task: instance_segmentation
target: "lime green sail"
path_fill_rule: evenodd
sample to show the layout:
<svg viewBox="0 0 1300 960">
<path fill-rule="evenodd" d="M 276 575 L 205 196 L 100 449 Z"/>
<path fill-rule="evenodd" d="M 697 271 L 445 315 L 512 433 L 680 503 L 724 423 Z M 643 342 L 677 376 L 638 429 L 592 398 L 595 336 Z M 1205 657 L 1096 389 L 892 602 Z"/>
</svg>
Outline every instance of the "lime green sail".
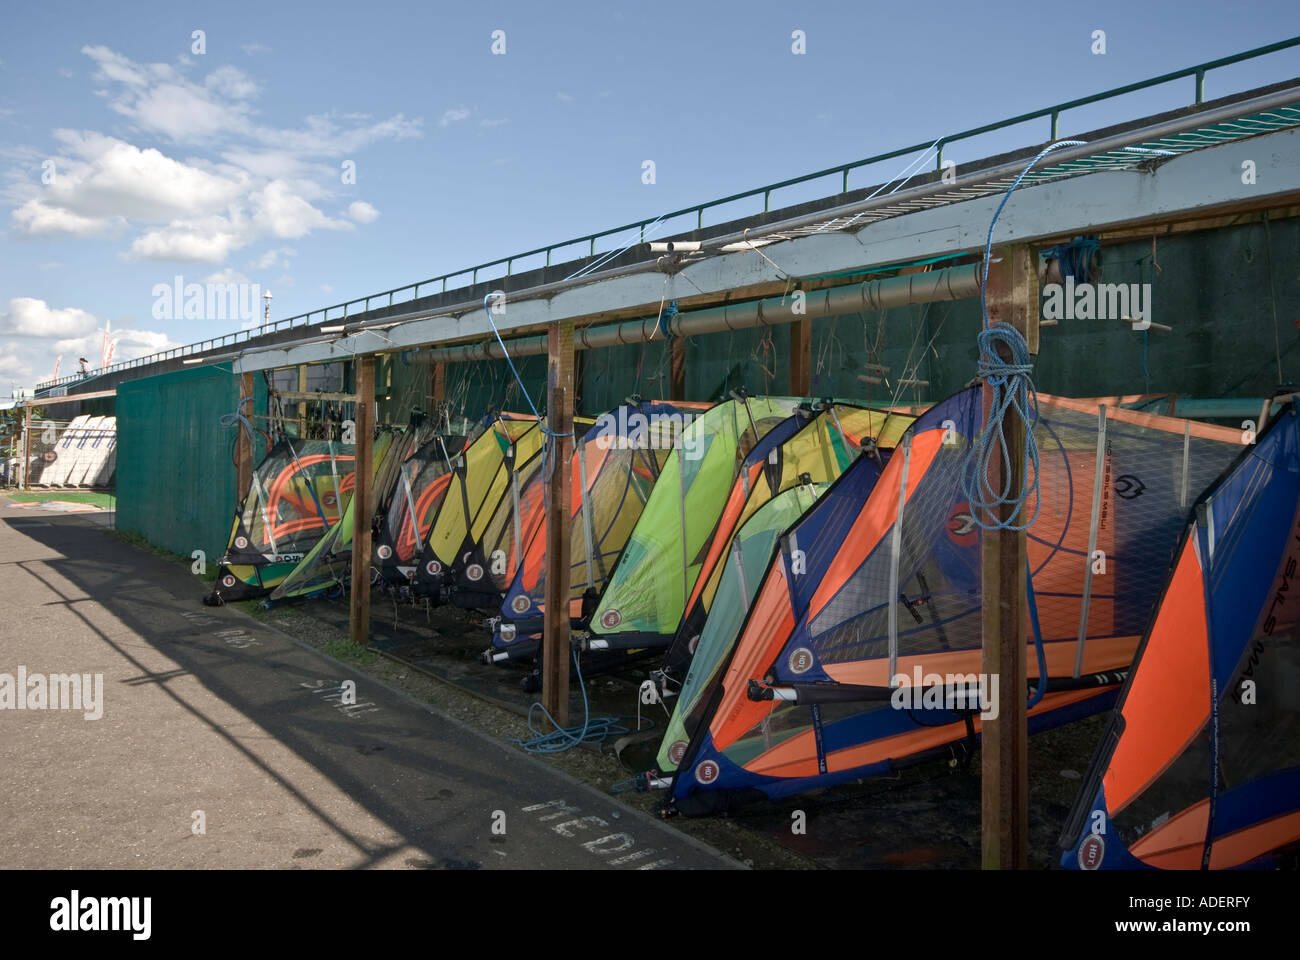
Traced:
<svg viewBox="0 0 1300 960">
<path fill-rule="evenodd" d="M 687 599 L 702 568 L 714 530 L 742 461 L 758 441 L 770 430 L 790 417 L 802 401 L 792 398 L 749 397 L 729 400 L 715 405 L 684 428 L 609 579 L 590 624 L 589 649 L 626 649 L 669 644 L 676 632 Z"/>
<path fill-rule="evenodd" d="M 349 495 L 342 517 L 330 528 L 275 589 L 270 596 L 270 602 L 306 597 L 342 583 L 342 579 L 350 564 L 354 522 L 353 517 L 354 498 Z M 391 431 L 383 430 L 374 439 L 372 462 L 372 482 L 391 476 L 399 448 Z"/>
<path fill-rule="evenodd" d="M 732 540 L 718 589 L 657 755 L 658 769 L 664 773 L 675 771 L 686 750 L 713 679 L 736 641 L 750 605 L 761 583 L 779 538 L 820 496 L 830 483 L 801 483 L 780 493 L 762 505 L 741 527 Z"/>
</svg>

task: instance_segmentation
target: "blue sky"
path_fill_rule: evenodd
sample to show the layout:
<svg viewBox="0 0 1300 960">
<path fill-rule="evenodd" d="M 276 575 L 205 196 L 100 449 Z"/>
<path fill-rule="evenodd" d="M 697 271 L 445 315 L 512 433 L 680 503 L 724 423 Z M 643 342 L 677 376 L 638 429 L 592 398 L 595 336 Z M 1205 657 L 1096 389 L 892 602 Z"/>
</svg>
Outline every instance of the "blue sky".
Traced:
<svg viewBox="0 0 1300 960">
<path fill-rule="evenodd" d="M 118 361 L 239 328 L 238 320 L 158 318 L 153 287 L 173 280 L 255 282 L 274 293 L 272 317 L 284 317 L 967 128 L 1300 34 L 1295 0 L 1264 0 L 1246 8 L 1203 0 L 1075 4 L 703 2 L 689 5 L 604 3 L 72 3 L 45 1 L 6 7 L 0 53 L 0 395 L 49 375 L 59 354 L 66 375 L 80 354 L 97 363 L 105 321 L 118 333 Z M 1191 79 L 1064 116 L 1063 135 L 1191 102 Z M 1300 75 L 1300 50 L 1211 73 L 1209 97 Z M 948 149 L 957 163 L 1045 139 L 1045 122 Z M 834 191 L 818 185 L 775 196 L 783 204 Z M 892 161 L 855 185 L 888 179 L 905 161 Z M 1093 30 L 1106 31 L 1106 55 L 1092 54 Z M 505 55 L 492 54 L 494 30 L 505 31 Z M 795 29 L 806 34 L 806 54 L 791 52 Z M 655 163 L 655 183 L 642 183 L 643 161 Z M 355 163 L 355 183 L 342 182 L 347 161 Z M 204 53 L 194 52 L 194 30 L 203 30 Z M 756 210 L 739 204 L 720 220 Z"/>
</svg>

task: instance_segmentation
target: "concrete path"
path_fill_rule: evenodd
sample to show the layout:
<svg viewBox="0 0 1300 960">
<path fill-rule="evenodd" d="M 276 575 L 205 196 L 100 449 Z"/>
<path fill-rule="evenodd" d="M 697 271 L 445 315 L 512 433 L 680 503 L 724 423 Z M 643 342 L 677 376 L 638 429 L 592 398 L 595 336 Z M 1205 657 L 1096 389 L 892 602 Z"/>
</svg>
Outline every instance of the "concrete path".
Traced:
<svg viewBox="0 0 1300 960">
<path fill-rule="evenodd" d="M 735 867 L 718 852 L 404 695 L 347 668 L 236 610 L 201 606 L 202 584 L 184 569 L 95 530 L 96 519 L 14 508 L 0 496 L 0 810 L 0 868 L 586 868 L 643 869 Z M 11 709 L 4 691 L 14 692 L 20 668 L 26 668 L 29 704 L 34 676 L 54 674 L 102 674 L 102 717 L 86 720 L 86 709 Z M 355 682 L 355 702 L 344 695 Z"/>
</svg>

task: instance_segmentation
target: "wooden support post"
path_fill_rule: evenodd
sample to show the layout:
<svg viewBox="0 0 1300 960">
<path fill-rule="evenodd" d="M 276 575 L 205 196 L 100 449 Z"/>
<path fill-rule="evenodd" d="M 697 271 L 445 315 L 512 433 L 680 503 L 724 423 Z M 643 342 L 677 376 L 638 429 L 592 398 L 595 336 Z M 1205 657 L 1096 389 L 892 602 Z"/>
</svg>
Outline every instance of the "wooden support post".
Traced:
<svg viewBox="0 0 1300 960">
<path fill-rule="evenodd" d="M 679 336 L 674 336 L 670 342 L 671 355 L 670 362 L 670 400 L 686 400 L 685 378 L 686 372 L 685 339 Z"/>
<path fill-rule="evenodd" d="M 998 717 L 982 723 L 982 864 L 985 869 L 1023 869 L 1027 867 L 1028 832 L 1026 631 L 1027 621 L 1026 574 L 1026 533 L 1003 530 L 982 535 L 982 621 L 983 673 L 998 680 Z M 1008 322 L 1025 335 L 1032 352 L 1037 352 L 1038 288 L 1032 248 L 1022 245 L 1002 249 L 1000 261 L 991 263 L 986 296 L 991 323 Z M 1024 475 L 1025 423 L 1011 412 L 1003 423 L 1010 457 L 1009 490 L 1019 490 Z M 993 490 L 1003 489 L 1000 458 L 994 456 L 991 480 Z M 991 390 L 986 384 L 982 397 L 985 422 L 990 408 Z M 1013 519 L 1007 506 L 998 512 L 999 519 Z M 1023 510 L 1013 520 L 1024 523 Z"/>
<path fill-rule="evenodd" d="M 297 371 L 297 390 L 301 393 L 307 392 L 307 365 L 303 364 L 298 366 Z M 297 409 L 300 425 L 300 437 L 306 437 L 306 427 L 307 407 L 305 401 L 300 401 L 297 405 Z"/>
<path fill-rule="evenodd" d="M 253 469 L 253 460 L 252 439 L 241 422 L 237 425 L 236 454 L 236 500 L 241 503 L 250 489 Z M 253 402 L 250 398 L 254 397 L 254 374 L 252 372 L 240 374 L 239 397 L 239 412 L 253 423 Z"/>
<path fill-rule="evenodd" d="M 22 489 L 26 490 L 30 488 L 31 450 L 31 433 L 32 407 L 29 403 L 25 409 L 24 436 L 23 434 L 24 452 L 22 466 Z"/>
<path fill-rule="evenodd" d="M 789 386 L 791 397 L 810 397 L 811 385 L 812 349 L 811 345 L 812 321 L 806 317 L 793 322 L 790 327 Z"/>
<path fill-rule="evenodd" d="M 354 419 L 355 453 L 355 477 L 352 504 L 353 537 L 352 542 L 350 609 L 350 639 L 355 644 L 366 646 L 369 640 L 370 594 L 371 519 L 374 510 L 373 471 L 374 409 L 374 383 L 375 361 L 371 355 L 355 360 L 355 388 L 358 398 Z"/>
<path fill-rule="evenodd" d="M 444 402 L 446 385 L 446 361 L 437 361 L 432 366 L 431 372 L 430 399 L 431 412 L 436 412 L 437 408 Z"/>
<path fill-rule="evenodd" d="M 546 583 L 542 669 L 542 704 L 561 727 L 568 726 L 569 698 L 569 674 L 571 657 L 569 596 L 570 572 L 571 463 L 573 448 L 573 407 L 574 385 L 574 323 L 570 320 L 552 324 L 548 331 L 548 384 L 547 425 L 553 433 L 563 435 L 551 439 L 555 445 L 549 483 L 546 520 Z"/>
</svg>

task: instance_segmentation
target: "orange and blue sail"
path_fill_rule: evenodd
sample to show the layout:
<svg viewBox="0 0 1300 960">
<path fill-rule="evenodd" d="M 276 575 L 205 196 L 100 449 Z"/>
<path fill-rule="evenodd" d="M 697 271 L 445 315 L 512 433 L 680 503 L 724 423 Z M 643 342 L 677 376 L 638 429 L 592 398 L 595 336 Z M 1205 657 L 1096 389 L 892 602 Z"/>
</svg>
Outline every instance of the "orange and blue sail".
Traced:
<svg viewBox="0 0 1300 960">
<path fill-rule="evenodd" d="M 781 538 L 731 651 L 688 738 L 671 789 L 671 807 L 690 813 L 706 813 L 746 796 L 780 796 L 885 772 L 928 756 L 963 756 L 979 738 L 982 710 L 919 707 L 893 697 L 919 670 L 923 678 L 978 675 L 981 670 L 980 532 L 960 491 L 973 439 L 982 425 L 980 390 L 972 387 L 921 414 L 882 468 L 864 457 L 855 462 Z M 1109 708 L 1127 669 L 1161 587 L 1150 558 L 1171 550 L 1195 493 L 1221 472 L 1241 448 L 1237 431 L 1117 410 L 1105 421 L 1099 405 L 1039 396 L 1039 511 L 1027 541 L 1029 587 L 1036 612 L 1026 653 L 1032 668 L 1030 690 L 1000 692 L 1000 697 L 1028 697 L 1030 730 L 1045 728 Z"/>
<path fill-rule="evenodd" d="M 1293 399 L 1227 474 L 1198 501 L 1169 569 L 1160 603 L 1143 636 L 1132 672 L 1121 694 L 1062 839 L 1062 865 L 1076 869 L 1221 869 L 1275 866 L 1285 851 L 1300 851 L 1300 501 L 1300 418 Z"/>
</svg>

